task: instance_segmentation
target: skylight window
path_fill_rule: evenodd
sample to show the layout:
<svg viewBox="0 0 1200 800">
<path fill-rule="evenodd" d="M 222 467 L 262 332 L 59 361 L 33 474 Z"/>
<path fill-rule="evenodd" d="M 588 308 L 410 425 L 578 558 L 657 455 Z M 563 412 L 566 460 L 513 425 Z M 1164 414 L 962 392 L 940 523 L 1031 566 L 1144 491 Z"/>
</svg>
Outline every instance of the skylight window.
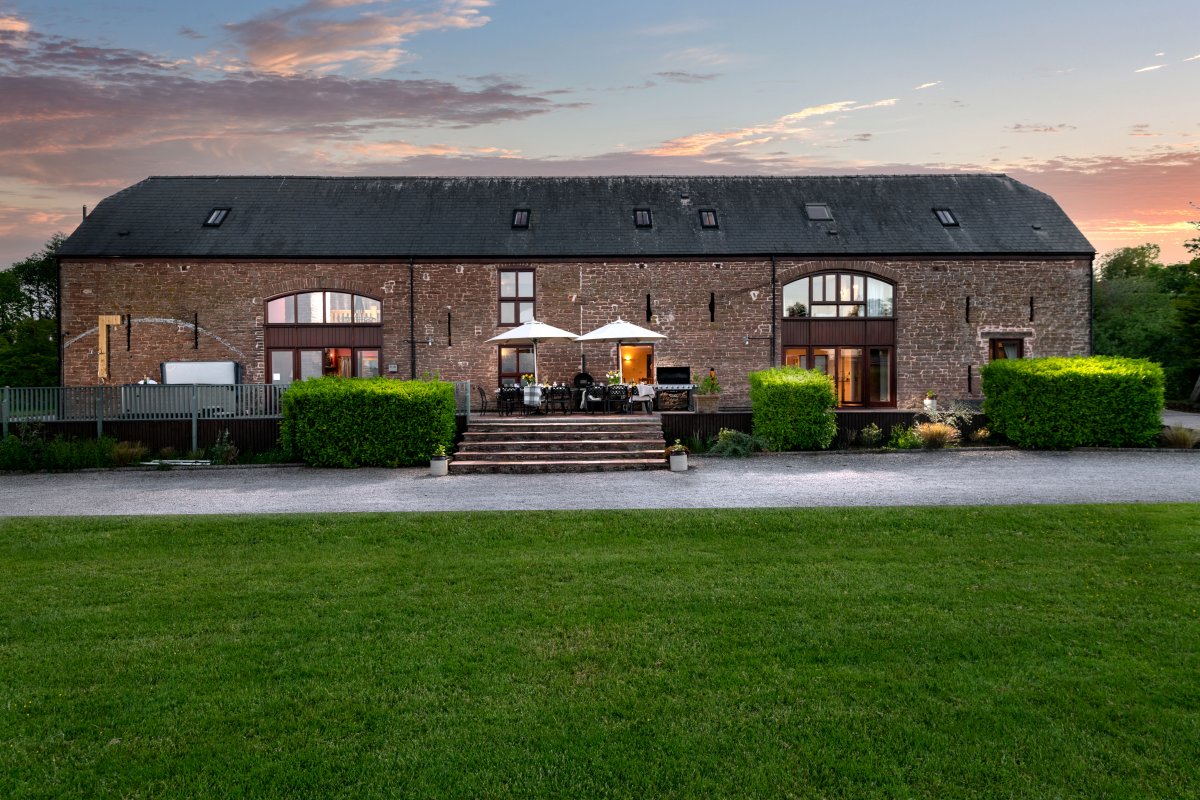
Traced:
<svg viewBox="0 0 1200 800">
<path fill-rule="evenodd" d="M 634 216 L 635 226 L 641 228 L 648 228 L 652 227 L 652 219 L 650 209 L 635 209 Z"/>
<path fill-rule="evenodd" d="M 809 220 L 818 221 L 830 221 L 834 219 L 828 204 L 822 203 L 807 203 L 805 206 L 806 215 Z"/>
<path fill-rule="evenodd" d="M 959 222 L 951 210 L 943 208 L 935 208 L 933 210 L 938 220 L 945 227 L 958 226 Z"/>
<path fill-rule="evenodd" d="M 513 229 L 524 229 L 529 227 L 530 213 L 530 209 L 516 209 L 513 211 L 512 224 Z"/>
<path fill-rule="evenodd" d="M 717 216 L 715 210 L 709 209 L 703 209 L 699 211 L 699 215 L 702 228 L 711 229 L 718 228 Z"/>
<path fill-rule="evenodd" d="M 216 227 L 221 225 L 228 215 L 231 209 L 229 208 L 216 208 L 211 211 L 203 225 L 207 227 Z"/>
</svg>

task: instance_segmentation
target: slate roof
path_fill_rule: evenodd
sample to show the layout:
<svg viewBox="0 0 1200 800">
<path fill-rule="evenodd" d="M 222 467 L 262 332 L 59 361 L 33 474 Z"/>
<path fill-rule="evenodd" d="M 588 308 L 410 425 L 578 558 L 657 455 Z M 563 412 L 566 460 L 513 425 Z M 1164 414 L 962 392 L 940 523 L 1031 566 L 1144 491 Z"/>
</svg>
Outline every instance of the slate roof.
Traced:
<svg viewBox="0 0 1200 800">
<path fill-rule="evenodd" d="M 863 176 L 828 177 L 369 177 L 151 177 L 106 198 L 93 210 L 58 252 L 63 257 L 368 258 L 372 259 L 468 257 L 488 258 L 815 255 L 1094 254 L 1092 247 L 1051 197 L 1004 175 Z M 833 221 L 809 221 L 805 203 L 828 203 Z M 513 229 L 512 214 L 518 207 L 531 209 L 529 229 Z M 960 225 L 944 227 L 932 211 L 936 208 L 951 208 Z M 220 227 L 203 226 L 213 208 L 232 209 Z M 715 209 L 719 228 L 702 229 L 698 210 Z M 653 226 L 634 227 L 634 209 L 651 209 Z"/>
</svg>

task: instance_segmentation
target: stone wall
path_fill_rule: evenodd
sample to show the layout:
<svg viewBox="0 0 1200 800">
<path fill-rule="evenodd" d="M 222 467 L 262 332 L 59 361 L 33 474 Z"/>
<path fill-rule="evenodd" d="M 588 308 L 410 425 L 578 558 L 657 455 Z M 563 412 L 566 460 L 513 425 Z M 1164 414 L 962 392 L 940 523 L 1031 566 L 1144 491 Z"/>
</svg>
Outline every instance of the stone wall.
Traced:
<svg viewBox="0 0 1200 800">
<path fill-rule="evenodd" d="M 126 326 L 110 328 L 109 383 L 124 383 L 158 375 L 160 361 L 238 360 L 248 383 L 265 380 L 263 320 L 265 298 L 306 289 L 340 289 L 383 300 L 383 370 L 395 364 L 397 378 L 428 372 L 493 388 L 497 384 L 498 348 L 485 341 L 504 329 L 498 324 L 499 269 L 533 268 L 536 273 L 536 314 L 540 321 L 581 333 L 620 317 L 666 334 L 654 351 L 657 365 L 690 365 L 698 377 L 715 367 L 724 387 L 723 406 L 747 405 L 746 372 L 771 366 L 772 301 L 771 260 L 655 261 L 440 262 L 412 266 L 414 336 L 410 336 L 409 263 L 294 263 L 169 260 L 63 261 L 64 381 L 71 386 L 97 382 L 97 317 L 115 313 L 132 319 L 126 348 Z M 967 366 L 974 368 L 973 396 L 978 396 L 978 366 L 986 363 L 989 336 L 1022 336 L 1027 356 L 1087 354 L 1089 346 L 1090 264 L 1086 259 L 901 259 L 851 260 L 779 258 L 776 267 L 779 286 L 800 276 L 832 270 L 865 272 L 896 282 L 898 405 L 915 406 L 929 388 L 948 398 L 967 396 Z M 569 380 L 579 370 L 581 354 L 595 377 L 617 366 L 617 345 L 552 342 L 539 347 L 539 373 L 548 380 Z M 781 340 L 775 339 L 776 360 L 782 357 Z M 1034 317 L 1029 320 L 1029 298 L 1034 297 Z"/>
</svg>

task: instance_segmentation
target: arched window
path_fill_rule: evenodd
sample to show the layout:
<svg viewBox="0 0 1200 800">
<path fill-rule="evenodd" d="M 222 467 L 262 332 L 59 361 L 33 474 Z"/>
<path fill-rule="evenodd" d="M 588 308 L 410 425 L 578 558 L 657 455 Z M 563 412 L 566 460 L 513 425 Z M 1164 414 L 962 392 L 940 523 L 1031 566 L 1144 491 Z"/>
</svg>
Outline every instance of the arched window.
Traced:
<svg viewBox="0 0 1200 800">
<path fill-rule="evenodd" d="M 265 346 L 268 356 L 267 383 L 286 385 L 298 380 L 325 375 L 348 377 L 374 377 L 380 374 L 380 350 L 382 342 L 381 301 L 373 297 L 335 290 L 313 290 L 271 298 L 266 303 Z"/>
<path fill-rule="evenodd" d="M 783 286 L 783 342 L 784 364 L 825 371 L 834 381 L 840 407 L 895 406 L 895 293 L 893 284 L 874 276 L 849 272 L 832 272 L 802 277 Z"/>
</svg>

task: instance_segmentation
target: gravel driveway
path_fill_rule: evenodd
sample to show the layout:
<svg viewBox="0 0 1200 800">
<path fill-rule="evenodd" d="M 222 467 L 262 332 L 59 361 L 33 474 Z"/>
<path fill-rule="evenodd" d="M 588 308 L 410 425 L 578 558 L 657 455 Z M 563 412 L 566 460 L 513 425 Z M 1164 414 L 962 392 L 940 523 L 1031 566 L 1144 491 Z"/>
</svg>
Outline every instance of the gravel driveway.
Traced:
<svg viewBox="0 0 1200 800">
<path fill-rule="evenodd" d="M 952 505 L 965 504 L 1200 502 L 1200 450 L 1046 452 L 955 450 L 939 452 L 780 454 L 742 460 L 693 457 L 688 473 L 644 472 L 529 475 L 476 475 L 430 478 L 426 469 L 319 470 L 300 467 L 222 468 L 162 471 L 121 470 L 63 474 L 0 474 L 0 516 L 39 515 L 113 515 L 387 511 L 828 506 Z"/>
</svg>

